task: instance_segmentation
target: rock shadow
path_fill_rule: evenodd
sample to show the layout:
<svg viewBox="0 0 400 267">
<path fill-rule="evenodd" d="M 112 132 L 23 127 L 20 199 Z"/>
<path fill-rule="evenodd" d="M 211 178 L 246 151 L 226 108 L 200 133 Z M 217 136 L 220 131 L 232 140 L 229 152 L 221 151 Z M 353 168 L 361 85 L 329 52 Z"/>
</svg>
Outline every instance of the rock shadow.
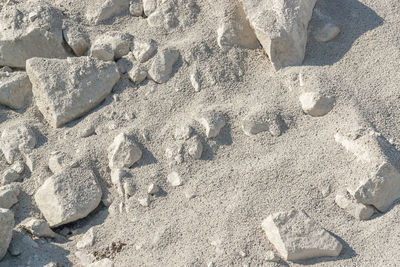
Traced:
<svg viewBox="0 0 400 267">
<path fill-rule="evenodd" d="M 302 65 L 317 66 L 331 65 L 337 62 L 349 51 L 356 40 L 365 33 L 378 27 L 383 24 L 384 20 L 376 12 L 357 0 L 338 0 L 334 1 L 328 0 L 319 0 L 316 5 L 309 26 L 310 31 L 306 50 L 305 60 Z M 315 28 L 327 22 L 331 22 L 342 30 L 337 37 L 331 41 L 327 42 L 319 42 L 315 40 L 312 33 Z"/>
</svg>

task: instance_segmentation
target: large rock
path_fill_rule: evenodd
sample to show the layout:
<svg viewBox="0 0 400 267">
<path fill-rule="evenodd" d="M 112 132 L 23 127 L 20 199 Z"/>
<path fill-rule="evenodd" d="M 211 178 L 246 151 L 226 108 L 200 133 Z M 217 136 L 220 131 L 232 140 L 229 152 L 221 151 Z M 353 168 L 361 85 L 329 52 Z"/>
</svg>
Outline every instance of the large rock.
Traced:
<svg viewBox="0 0 400 267">
<path fill-rule="evenodd" d="M 52 7 L 43 1 L 25 1 L 22 3 L 3 7 L 0 13 L 0 66 L 7 66 L 21 68 L 25 68 L 25 61 L 33 57 L 56 58 L 66 58 L 68 55 L 63 46 L 62 25 L 63 14 L 60 11 Z"/>
<path fill-rule="evenodd" d="M 102 191 L 92 170 L 82 167 L 78 167 L 65 170 L 48 178 L 37 191 L 34 196 L 35 201 L 41 211 L 51 227 L 55 227 L 78 220 L 85 217 L 99 205 L 102 195 Z"/>
<path fill-rule="evenodd" d="M 270 215 L 262 222 L 262 227 L 266 234 L 270 242 L 274 245 L 276 249 L 285 260 L 294 261 L 303 260 L 317 257 L 330 256 L 338 256 L 342 249 L 342 244 L 327 231 L 322 228 L 321 226 L 302 211 L 293 209 L 287 212 L 281 212 Z"/>
<path fill-rule="evenodd" d="M 6 73 L 4 72 L 0 72 L 0 104 L 7 106 L 13 109 L 19 109 L 23 107 L 25 103 L 27 98 L 31 93 L 31 88 L 32 86 L 26 73 L 26 72 L 19 71 L 17 72 Z"/>
<path fill-rule="evenodd" d="M 297 65 L 301 64 L 304 58 L 307 39 L 307 32 L 308 24 L 312 16 L 313 9 L 317 0 L 270 0 L 266 1 L 252 0 L 242 0 L 245 12 L 250 23 L 257 37 L 271 61 L 275 69 L 279 69 L 286 66 Z"/>
<path fill-rule="evenodd" d="M 27 72 L 33 86 L 32 89 L 36 104 L 47 121 L 54 127 L 59 127 L 79 117 L 97 105 L 107 97 L 120 77 L 116 64 L 112 62 L 105 62 L 89 57 L 77 57 L 79 58 L 56 59 L 34 58 L 27 61 Z"/>
<path fill-rule="evenodd" d="M 164 83 L 168 81 L 173 70 L 174 65 L 178 59 L 180 54 L 178 50 L 176 50 L 167 48 L 162 50 L 157 54 L 157 55 L 153 62 L 151 67 L 148 73 L 153 80 L 158 83 Z"/>
<path fill-rule="evenodd" d="M 12 232 L 14 225 L 14 216 L 13 212 L 7 209 L 4 209 L 0 208 L 0 260 L 4 257 L 6 253 L 12 238 Z"/>
<path fill-rule="evenodd" d="M 124 11 L 129 9 L 129 0 L 104 0 L 99 3 L 100 2 L 96 0 L 89 4 L 86 13 L 86 19 L 90 22 L 94 24 L 98 24 L 108 19 L 112 18 L 112 17 L 121 13 Z"/>
</svg>

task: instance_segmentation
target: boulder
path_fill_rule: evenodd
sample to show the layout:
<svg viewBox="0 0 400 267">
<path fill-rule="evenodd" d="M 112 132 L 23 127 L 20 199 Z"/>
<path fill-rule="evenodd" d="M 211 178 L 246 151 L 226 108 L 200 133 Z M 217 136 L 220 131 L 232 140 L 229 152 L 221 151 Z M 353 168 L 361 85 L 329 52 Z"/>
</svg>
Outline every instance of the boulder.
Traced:
<svg viewBox="0 0 400 267">
<path fill-rule="evenodd" d="M 0 13 L 0 26 L 1 30 L 0 39 L 0 66 L 7 66 L 19 68 L 25 68 L 26 60 L 34 57 L 55 58 L 66 58 L 68 55 L 63 46 L 62 25 L 62 20 L 63 16 L 61 12 L 43 1 L 25 1 L 18 4 L 3 7 Z"/>
<path fill-rule="evenodd" d="M 335 99 L 331 96 L 327 96 L 318 92 L 306 92 L 302 94 L 301 94 L 299 98 L 303 111 L 307 114 L 314 117 L 318 117 L 323 116 L 330 112 L 332 109 L 335 103 Z"/>
<path fill-rule="evenodd" d="M 55 227 L 72 222 L 85 217 L 99 205 L 102 195 L 102 191 L 92 170 L 83 167 L 81 168 L 69 168 L 48 178 L 40 187 L 37 191 L 34 196 L 35 201 L 38 207 L 51 227 Z"/>
<path fill-rule="evenodd" d="M 95 0 L 88 4 L 86 14 L 86 18 L 90 23 L 95 24 L 99 24 L 102 22 L 122 13 L 123 12 L 129 9 L 129 0 L 105 0 L 100 3 L 96 0 Z"/>
<path fill-rule="evenodd" d="M 96 106 L 107 97 L 120 77 L 116 64 L 113 62 L 105 62 L 89 57 L 76 57 L 78 58 L 58 59 L 34 58 L 27 61 L 27 72 L 33 86 L 32 90 L 35 100 L 37 106 L 45 118 L 53 127 L 57 128 L 81 116 Z"/>
<path fill-rule="evenodd" d="M 0 208 L 6 209 L 10 209 L 12 206 L 18 202 L 18 197 L 20 193 L 20 189 L 17 185 L 13 184 L 9 184 L 11 185 L 7 185 L 0 187 Z"/>
<path fill-rule="evenodd" d="M 277 69 L 288 66 L 301 64 L 304 58 L 307 39 L 307 32 L 308 24 L 311 19 L 314 7 L 317 0 L 272 0 L 268 1 L 248 0 L 242 0 L 243 5 L 246 16 L 258 39 L 268 56 L 274 68 Z"/>
<path fill-rule="evenodd" d="M 23 108 L 27 98 L 31 95 L 32 90 L 32 86 L 26 73 L 22 71 L 16 71 L 9 73 L 0 73 L 0 104 L 7 106 L 13 109 L 18 109 Z"/>
<path fill-rule="evenodd" d="M 333 236 L 329 232 L 325 230 L 316 222 L 301 210 L 293 209 L 289 211 L 276 213 L 269 216 L 262 222 L 262 227 L 266 234 L 268 239 L 275 247 L 279 253 L 285 260 L 294 261 L 304 260 L 312 258 L 327 256 L 335 257 L 339 255 L 342 249 L 342 244 Z"/>
<path fill-rule="evenodd" d="M 173 70 L 173 67 L 180 55 L 179 51 L 173 49 L 168 48 L 161 50 L 157 55 L 153 62 L 149 71 L 149 75 L 155 82 L 160 83 L 164 83 L 168 81 L 170 77 Z"/>
<path fill-rule="evenodd" d="M 140 160 L 142 156 L 142 152 L 138 145 L 130 138 L 125 133 L 121 133 L 116 136 L 112 144 L 108 148 L 108 153 L 109 165 L 110 169 L 123 168 L 129 168 L 135 163 Z"/>
<path fill-rule="evenodd" d="M 7 209 L 0 208 L 0 256 L 0 260 L 4 257 L 10 244 L 12 237 L 12 231 L 14 227 L 14 215 L 12 211 Z"/>
</svg>

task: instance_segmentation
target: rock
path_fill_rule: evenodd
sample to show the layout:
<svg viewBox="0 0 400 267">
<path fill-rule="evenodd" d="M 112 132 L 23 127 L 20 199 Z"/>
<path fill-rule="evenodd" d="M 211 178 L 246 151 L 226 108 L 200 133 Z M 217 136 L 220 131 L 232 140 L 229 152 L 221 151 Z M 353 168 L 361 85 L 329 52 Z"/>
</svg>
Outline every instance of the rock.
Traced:
<svg viewBox="0 0 400 267">
<path fill-rule="evenodd" d="M 272 112 L 268 112 L 261 108 L 257 108 L 251 112 L 243 119 L 242 124 L 242 128 L 245 134 L 249 136 L 255 135 L 265 131 L 269 131 L 271 135 L 276 136 L 281 135 L 283 131 L 282 126 L 282 120 L 279 114 Z"/>
<path fill-rule="evenodd" d="M 183 148 L 183 143 L 181 142 L 178 142 L 171 144 L 167 147 L 165 152 L 165 156 L 170 162 L 170 164 L 179 164 L 183 162 L 183 152 L 184 152 Z"/>
<path fill-rule="evenodd" d="M 343 209 L 347 212 L 352 216 L 358 220 L 367 220 L 373 215 L 375 211 L 373 207 L 364 205 L 364 204 L 354 202 L 346 196 L 342 194 L 338 194 L 335 198 L 335 202 L 339 207 Z"/>
<path fill-rule="evenodd" d="M 321 27 L 317 29 L 314 33 L 314 37 L 317 41 L 322 42 L 327 42 L 333 40 L 340 32 L 340 28 L 330 23 L 326 23 Z"/>
<path fill-rule="evenodd" d="M 88 254 L 82 251 L 77 251 L 76 250 L 75 255 L 78 259 L 81 265 L 86 267 L 88 266 L 95 261 L 95 257 L 91 254 Z M 96 264 L 95 267 L 98 267 Z"/>
<path fill-rule="evenodd" d="M 4 129 L 0 138 L 0 147 L 6 159 L 7 163 L 12 164 L 17 160 L 21 158 L 22 154 L 29 153 L 34 149 L 37 143 L 37 137 L 32 127 L 30 127 L 27 123 L 23 122 L 21 123 L 16 123 L 9 126 Z"/>
<path fill-rule="evenodd" d="M 269 250 L 266 253 L 266 258 L 265 256 L 266 261 L 271 262 L 279 262 L 280 260 L 280 259 L 273 251 Z"/>
<path fill-rule="evenodd" d="M 6 169 L 3 173 L 2 182 L 3 185 L 6 185 L 11 183 L 16 182 L 20 179 L 20 174 L 19 174 L 14 170 L 11 167 L 10 169 Z"/>
<path fill-rule="evenodd" d="M 111 169 L 111 180 L 114 185 L 117 189 L 118 192 L 121 197 L 124 197 L 125 195 L 125 190 L 123 184 L 124 186 L 124 180 L 127 179 L 131 178 L 131 175 L 127 170 L 120 168 L 116 169 Z"/>
<path fill-rule="evenodd" d="M 125 197 L 128 198 L 134 195 L 135 191 L 135 185 L 133 181 L 131 180 L 133 179 L 127 179 L 123 182 L 123 186 Z"/>
<path fill-rule="evenodd" d="M 262 222 L 262 227 L 266 234 L 269 240 L 275 247 L 279 253 L 285 260 L 294 261 L 326 256 L 330 256 L 335 257 L 339 255 L 342 249 L 342 244 L 327 231 L 320 226 L 302 211 L 293 209 L 287 212 L 281 212 L 270 215 Z"/>
<path fill-rule="evenodd" d="M 13 109 L 20 109 L 24 107 L 27 98 L 30 97 L 32 90 L 32 86 L 26 73 L 22 71 L 16 71 L 11 73 L 5 74 L 0 73 L 0 104 L 7 106 Z"/>
<path fill-rule="evenodd" d="M 314 6 L 317 0 L 273 0 L 268 2 L 255 0 L 242 0 L 243 5 L 247 18 L 257 37 L 272 63 L 275 69 L 279 69 L 288 66 L 301 64 L 304 58 L 307 39 L 307 32 L 308 24 L 312 16 Z"/>
<path fill-rule="evenodd" d="M 52 126 L 57 128 L 81 116 L 96 106 L 108 96 L 114 86 L 118 81 L 120 77 L 118 70 L 115 63 L 108 63 L 88 57 L 77 57 L 63 60 L 57 59 L 34 58 L 27 61 L 27 73 L 33 85 L 33 93 L 36 104 L 45 118 Z"/>
<path fill-rule="evenodd" d="M 55 174 L 60 172 L 63 170 L 71 163 L 72 159 L 72 158 L 65 153 L 58 151 L 53 151 L 55 152 L 51 152 L 48 164 L 48 166 L 52 173 Z"/>
<path fill-rule="evenodd" d="M 147 77 L 148 73 L 146 68 L 142 66 L 139 65 L 139 66 L 134 67 L 130 70 L 128 74 L 130 79 L 135 83 L 139 84 L 140 83 L 144 81 Z"/>
<path fill-rule="evenodd" d="M 102 195 L 102 191 L 92 170 L 84 168 L 71 168 L 63 171 L 48 178 L 44 183 L 37 191 L 34 196 L 35 201 L 38 207 L 48 222 L 51 227 L 55 227 L 72 222 L 85 217 L 99 205 Z"/>
<path fill-rule="evenodd" d="M 86 13 L 86 18 L 89 22 L 94 24 L 98 24 L 115 16 L 118 15 L 124 11 L 129 9 L 129 0 L 105 0 L 100 3 L 96 1 L 92 1 L 92 4 L 89 4 Z"/>
<path fill-rule="evenodd" d="M 326 96 L 318 92 L 307 92 L 302 94 L 299 98 L 302 108 L 305 113 L 310 115 L 314 117 L 324 116 L 325 115 L 331 111 L 333 107 L 335 102 L 334 98 L 330 96 Z"/>
<path fill-rule="evenodd" d="M 148 60 L 156 53 L 157 49 L 157 45 L 155 41 L 154 40 L 150 40 L 148 41 L 135 41 L 133 50 L 133 54 L 136 60 L 142 63 L 146 62 Z"/>
<path fill-rule="evenodd" d="M 20 193 L 20 189 L 17 185 L 13 184 L 9 184 L 11 185 L 7 185 L 0 187 L 0 208 L 6 209 L 10 209 L 12 206 L 18 202 L 18 197 Z"/>
<path fill-rule="evenodd" d="M 188 155 L 190 157 L 194 159 L 200 159 L 202 155 L 203 150 L 203 146 L 198 136 L 193 136 L 193 137 L 186 141 L 185 144 L 185 151 Z"/>
<path fill-rule="evenodd" d="M 89 44 L 87 35 L 85 34 L 77 27 L 71 26 L 73 27 L 67 27 L 67 28 L 63 30 L 63 34 L 64 38 L 67 43 L 71 48 L 76 56 L 82 56 L 87 52 L 89 48 Z"/>
<path fill-rule="evenodd" d="M 143 4 L 141 0 L 132 0 L 130 3 L 129 10 L 130 14 L 137 17 L 142 16 L 143 12 Z"/>
<path fill-rule="evenodd" d="M 160 0 L 143 0 L 143 7 L 145 16 L 147 16 L 147 17 L 156 10 L 158 6 L 158 1 Z"/>
<path fill-rule="evenodd" d="M 165 22 L 165 20 L 163 12 L 160 10 L 156 10 L 148 16 L 147 21 L 150 27 L 163 27 Z"/>
<path fill-rule="evenodd" d="M 11 168 L 13 170 L 18 174 L 22 174 L 24 172 L 25 168 L 24 164 L 22 162 L 18 162 L 14 164 Z"/>
<path fill-rule="evenodd" d="M 155 82 L 160 83 L 164 83 L 168 81 L 172 72 L 174 64 L 175 64 L 179 57 L 179 51 L 168 48 L 161 50 L 157 55 L 153 62 L 149 71 L 149 75 Z"/>
<path fill-rule="evenodd" d="M 102 60 L 107 61 L 117 60 L 121 58 L 129 53 L 131 48 L 133 38 L 130 34 L 114 31 L 110 31 L 105 34 L 98 36 L 92 45 L 90 53 L 91 56 Z"/>
<path fill-rule="evenodd" d="M 181 176 L 176 172 L 175 171 L 171 172 L 167 177 L 167 181 L 171 184 L 170 185 L 174 187 L 181 186 L 183 183 Z"/>
<path fill-rule="evenodd" d="M 91 125 L 87 125 L 85 128 L 84 127 L 81 131 L 79 135 L 80 137 L 85 138 L 90 137 L 88 136 L 94 135 L 96 130 L 96 126 L 93 124 L 89 124 Z"/>
<path fill-rule="evenodd" d="M 123 57 L 117 61 L 117 66 L 121 74 L 124 74 L 129 72 L 133 67 L 136 62 L 135 62 L 131 53 L 127 53 L 129 54 Z"/>
<path fill-rule="evenodd" d="M 62 25 L 62 20 L 63 16 L 61 12 L 43 1 L 36 2 L 25 1 L 16 5 L 6 6 L 0 11 L 0 27 L 2 30 L 0 38 L 0 66 L 8 66 L 18 68 L 25 68 L 25 61 L 33 57 L 56 58 L 66 58 L 68 55 L 63 46 Z"/>
<path fill-rule="evenodd" d="M 93 227 L 89 229 L 77 243 L 77 245 L 76 245 L 78 249 L 84 249 L 93 246 L 95 242 L 95 235 Z"/>
<path fill-rule="evenodd" d="M 114 267 L 114 263 L 109 259 L 108 258 L 104 258 L 104 259 L 94 262 L 90 264 L 86 265 L 86 267 Z"/>
<path fill-rule="evenodd" d="M 139 198 L 138 201 L 141 206 L 145 207 L 149 207 L 149 206 L 151 202 L 151 201 L 149 197 L 150 196 L 144 196 L 143 198 Z"/>
<path fill-rule="evenodd" d="M 108 154 L 109 164 L 110 169 L 119 168 L 129 168 L 135 163 L 140 160 L 142 156 L 142 152 L 138 145 L 132 140 L 124 133 L 121 133 L 115 137 L 113 143 L 109 146 L 108 150 Z"/>
<path fill-rule="evenodd" d="M 0 237 L 1 235 L 0 244 L 0 260 L 4 257 L 6 253 L 12 238 L 12 232 L 14 225 L 14 215 L 12 211 L 7 209 L 0 208 Z"/>
<path fill-rule="evenodd" d="M 149 193 L 147 194 L 154 195 L 155 195 L 159 193 L 161 189 L 160 188 L 157 184 L 151 183 L 148 188 L 147 192 Z"/>
<path fill-rule="evenodd" d="M 226 125 L 225 115 L 221 112 L 213 109 L 209 109 L 209 110 L 204 111 L 198 116 L 198 120 L 201 125 L 205 128 L 205 133 L 207 138 L 213 138 L 219 135 L 220 130 Z"/>
<path fill-rule="evenodd" d="M 31 234 L 37 237 L 47 237 L 54 238 L 56 237 L 56 233 L 51 230 L 48 223 L 45 220 L 41 219 L 31 218 L 27 218 L 20 224 L 22 228 Z"/>
<path fill-rule="evenodd" d="M 189 125 L 184 123 L 176 127 L 173 135 L 174 139 L 179 140 L 188 140 L 190 137 L 193 131 L 193 128 Z"/>
<path fill-rule="evenodd" d="M 250 26 L 242 7 L 241 7 L 239 3 L 234 5 L 234 7 L 224 11 L 224 16 L 217 31 L 217 42 L 219 46 L 222 50 L 226 51 L 235 46 L 246 48 L 254 49 L 259 47 L 259 43 L 255 34 L 253 30 Z"/>
<path fill-rule="evenodd" d="M 193 87 L 195 91 L 195 92 L 199 92 L 201 89 L 201 85 L 200 74 L 198 70 L 196 69 L 195 69 L 191 72 L 190 76 L 190 80 Z"/>
</svg>

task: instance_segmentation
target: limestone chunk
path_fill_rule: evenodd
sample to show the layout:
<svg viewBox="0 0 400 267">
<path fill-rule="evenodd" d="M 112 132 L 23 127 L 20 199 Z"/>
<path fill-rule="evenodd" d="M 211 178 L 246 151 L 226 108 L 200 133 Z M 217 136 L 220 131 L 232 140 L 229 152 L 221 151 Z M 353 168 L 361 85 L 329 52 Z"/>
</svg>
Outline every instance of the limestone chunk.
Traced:
<svg viewBox="0 0 400 267">
<path fill-rule="evenodd" d="M 0 237 L 1 235 L 0 242 L 0 260 L 4 257 L 10 244 L 12 237 L 12 231 L 14 227 L 14 215 L 12 211 L 7 209 L 0 208 Z"/>
<path fill-rule="evenodd" d="M 24 107 L 27 98 L 30 97 L 32 90 L 32 86 L 26 73 L 22 71 L 16 71 L 8 74 L 4 74 L 0 73 L 0 104 L 7 106 L 13 109 L 20 109 Z"/>
<path fill-rule="evenodd" d="M 124 11 L 129 9 L 129 0 L 108 0 L 102 1 L 99 4 L 97 0 L 96 1 L 92 1 L 88 6 L 86 13 L 86 19 L 90 22 L 94 24 L 99 24 L 117 15 L 118 15 Z"/>
<path fill-rule="evenodd" d="M 170 185 L 174 187 L 181 186 L 183 183 L 181 176 L 175 171 L 171 172 L 167 177 L 167 181 L 171 184 Z"/>
<path fill-rule="evenodd" d="M 132 41 L 133 37 L 129 34 L 115 31 L 110 31 L 96 38 L 96 39 L 92 45 L 91 50 L 91 56 L 106 61 L 117 60 L 121 58 L 129 53 L 132 45 Z"/>
<path fill-rule="evenodd" d="M 71 26 L 63 30 L 63 34 L 64 38 L 67 43 L 71 48 L 76 56 L 82 56 L 88 51 L 89 47 L 88 36 L 87 38 L 86 34 L 77 27 Z"/>
<path fill-rule="evenodd" d="M 56 237 L 56 233 L 51 230 L 48 223 L 44 220 L 31 217 L 26 219 L 21 223 L 21 227 L 27 231 L 31 234 L 37 237 L 47 237 L 54 238 Z"/>
<path fill-rule="evenodd" d="M 352 216 L 358 220 L 368 220 L 374 213 L 374 208 L 370 206 L 367 206 L 363 204 L 354 202 L 346 196 L 342 194 L 338 194 L 335 198 L 335 202 L 339 207 L 343 209 L 347 212 Z"/>
<path fill-rule="evenodd" d="M 222 112 L 212 109 L 210 109 L 203 112 L 198 116 L 198 120 L 201 125 L 205 128 L 205 133 L 208 139 L 209 138 L 213 138 L 218 136 L 220 131 L 226 124 L 225 116 Z"/>
<path fill-rule="evenodd" d="M 136 16 L 137 17 L 142 16 L 143 12 L 143 5 L 142 0 L 131 0 L 130 2 L 129 11 L 132 16 Z"/>
<path fill-rule="evenodd" d="M 154 55 L 157 50 L 157 45 L 155 41 L 154 40 L 150 40 L 148 41 L 135 41 L 133 50 L 133 54 L 136 60 L 142 63 L 147 61 L 148 60 Z"/>
<path fill-rule="evenodd" d="M 310 115 L 314 117 L 318 117 L 323 116 L 330 112 L 332 109 L 334 105 L 335 101 L 333 97 L 331 96 L 326 96 L 318 92 L 304 92 L 299 98 L 302 108 L 305 113 Z"/>
<path fill-rule="evenodd" d="M 76 245 L 78 249 L 82 249 L 90 247 L 94 245 L 95 241 L 95 235 L 93 227 L 89 229 L 77 243 L 77 245 Z"/>
<path fill-rule="evenodd" d="M 134 67 L 130 70 L 128 74 L 130 79 L 135 83 L 138 84 L 144 81 L 147 77 L 148 73 L 146 68 L 142 66 L 139 65 L 139 66 Z"/>
<path fill-rule="evenodd" d="M 275 247 L 278 252 L 285 260 L 294 261 L 326 256 L 330 256 L 335 257 L 339 255 L 342 249 L 342 244 L 327 231 L 322 228 L 321 226 L 302 211 L 293 209 L 289 211 L 276 213 L 269 216 L 262 222 L 262 227 L 266 234 L 269 240 Z"/>
<path fill-rule="evenodd" d="M 179 51 L 173 49 L 168 48 L 161 50 L 157 55 L 153 62 L 149 71 L 149 75 L 155 82 L 160 83 L 164 83 L 168 81 L 170 77 L 173 70 L 173 67 L 180 55 Z"/>
<path fill-rule="evenodd" d="M 143 0 L 144 15 L 148 16 L 152 13 L 157 9 L 159 0 Z"/>
<path fill-rule="evenodd" d="M 157 184 L 151 183 L 148 188 L 147 192 L 149 193 L 147 194 L 154 195 L 155 195 L 160 192 L 161 189 L 160 188 Z"/>
<path fill-rule="evenodd" d="M 80 168 L 69 168 L 48 178 L 40 187 L 37 191 L 34 196 L 35 201 L 38 207 L 51 227 L 55 227 L 72 222 L 85 217 L 99 205 L 102 195 L 102 191 L 92 170 L 82 167 Z"/>
<path fill-rule="evenodd" d="M 77 57 L 63 60 L 57 59 L 34 58 L 27 61 L 27 73 L 33 85 L 33 93 L 35 100 L 37 106 L 46 119 L 53 127 L 57 128 L 81 116 L 96 106 L 108 96 L 112 89 L 119 79 L 120 75 L 115 63 L 108 63 L 88 57 Z"/>
<path fill-rule="evenodd" d="M 20 193 L 20 189 L 17 185 L 13 184 L 9 184 L 11 185 L 7 185 L 0 187 L 0 208 L 7 209 L 9 209 L 18 202 L 18 197 Z"/>
<path fill-rule="evenodd" d="M 142 156 L 142 152 L 138 145 L 125 134 L 125 133 L 121 133 L 116 136 L 112 144 L 109 146 L 108 151 L 109 165 L 110 169 L 119 168 L 129 168 L 135 163 L 140 160 Z"/>
<path fill-rule="evenodd" d="M 195 69 L 191 72 L 190 76 L 190 80 L 193 87 L 195 91 L 195 92 L 199 92 L 201 89 L 201 82 L 199 70 Z"/>
<path fill-rule="evenodd" d="M 190 157 L 194 159 L 200 159 L 202 155 L 203 151 L 203 146 L 198 136 L 193 136 L 193 137 L 186 141 L 185 144 L 185 151 L 189 156 Z"/>
</svg>

